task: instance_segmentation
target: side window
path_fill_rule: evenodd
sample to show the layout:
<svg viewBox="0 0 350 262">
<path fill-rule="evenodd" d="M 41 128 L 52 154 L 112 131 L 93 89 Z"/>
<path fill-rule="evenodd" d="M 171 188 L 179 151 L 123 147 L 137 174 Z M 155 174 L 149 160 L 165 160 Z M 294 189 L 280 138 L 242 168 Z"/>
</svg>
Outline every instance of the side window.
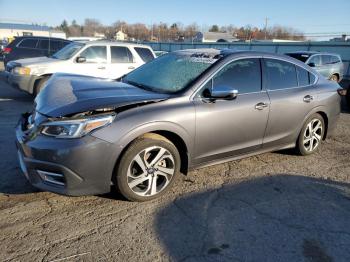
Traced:
<svg viewBox="0 0 350 262">
<path fill-rule="evenodd" d="M 333 55 L 332 57 L 331 55 L 331 64 L 339 63 L 340 61 L 339 57 Z"/>
<path fill-rule="evenodd" d="M 38 41 L 37 39 L 23 39 L 25 40 L 21 41 L 19 45 L 18 46 L 18 47 L 23 48 L 34 48 L 32 49 L 36 48 Z"/>
<path fill-rule="evenodd" d="M 84 57 L 86 58 L 86 62 L 89 63 L 97 63 L 106 62 L 107 58 L 107 51 L 106 46 L 92 46 L 87 48 L 78 56 Z"/>
<path fill-rule="evenodd" d="M 329 55 L 322 55 L 322 65 L 327 65 L 331 64 L 331 56 Z"/>
<path fill-rule="evenodd" d="M 309 73 L 310 84 L 313 84 L 314 83 L 316 79 L 314 75 L 315 74 Z"/>
<path fill-rule="evenodd" d="M 144 62 L 146 63 L 154 59 L 154 57 L 150 49 L 146 48 L 135 47 L 134 50 L 135 48 L 135 50 Z"/>
<path fill-rule="evenodd" d="M 133 61 L 133 57 L 130 51 L 127 47 L 113 46 L 111 46 L 111 63 L 132 63 Z"/>
<path fill-rule="evenodd" d="M 309 72 L 306 70 L 298 66 L 296 66 L 298 78 L 298 82 L 299 86 L 306 86 L 310 84 L 309 77 Z"/>
<path fill-rule="evenodd" d="M 244 59 L 235 61 L 224 67 L 213 79 L 213 87 L 222 85 L 229 86 L 235 89 L 240 93 L 246 93 L 257 92 L 261 90 L 261 75 L 260 60 L 257 58 L 253 58 L 249 59 Z"/>
<path fill-rule="evenodd" d="M 314 66 L 320 66 L 321 64 L 321 56 L 319 55 L 318 55 L 311 57 L 311 58 L 308 62 L 308 64 L 313 63 L 316 65 Z"/>
<path fill-rule="evenodd" d="M 61 48 L 60 43 L 60 41 L 52 41 L 51 39 L 50 44 L 50 50 L 53 51 L 57 51 Z"/>
<path fill-rule="evenodd" d="M 44 39 L 40 40 L 39 44 L 39 48 L 44 50 L 48 50 L 49 46 L 49 41 L 47 40 L 42 40 Z"/>
<path fill-rule="evenodd" d="M 298 86 L 297 79 L 297 77 L 295 65 L 288 62 L 283 61 L 275 59 L 265 59 L 265 62 L 267 74 L 267 88 L 270 90 L 282 89 L 296 87 Z"/>
</svg>

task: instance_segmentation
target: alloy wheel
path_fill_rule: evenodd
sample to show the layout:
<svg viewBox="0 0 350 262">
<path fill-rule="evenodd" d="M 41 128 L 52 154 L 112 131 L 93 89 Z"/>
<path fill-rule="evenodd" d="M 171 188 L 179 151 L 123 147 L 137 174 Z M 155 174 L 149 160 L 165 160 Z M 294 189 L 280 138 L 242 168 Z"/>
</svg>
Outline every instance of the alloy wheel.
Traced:
<svg viewBox="0 0 350 262">
<path fill-rule="evenodd" d="M 303 145 L 305 149 L 307 152 L 311 152 L 315 150 L 319 145 L 322 139 L 323 130 L 323 126 L 322 122 L 318 119 L 314 119 L 309 122 L 304 132 L 303 139 Z"/>
<path fill-rule="evenodd" d="M 145 149 L 138 153 L 133 159 L 130 164 L 128 168 L 127 175 L 127 183 L 130 189 L 136 194 L 140 196 L 152 196 L 159 193 L 166 188 L 172 179 L 174 175 L 175 171 L 175 163 L 174 158 L 170 152 L 166 149 L 160 146 L 153 146 Z"/>
</svg>

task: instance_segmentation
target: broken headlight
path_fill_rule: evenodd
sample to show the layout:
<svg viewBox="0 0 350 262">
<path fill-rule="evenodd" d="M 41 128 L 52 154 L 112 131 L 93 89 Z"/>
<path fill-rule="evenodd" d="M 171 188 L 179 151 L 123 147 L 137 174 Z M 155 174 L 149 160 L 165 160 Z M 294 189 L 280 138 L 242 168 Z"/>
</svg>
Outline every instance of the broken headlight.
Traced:
<svg viewBox="0 0 350 262">
<path fill-rule="evenodd" d="M 58 138 L 74 138 L 81 137 L 95 130 L 106 126 L 113 122 L 115 115 L 104 115 L 102 116 L 92 116 L 88 118 L 77 119 L 69 120 L 64 120 L 54 121 L 48 122 L 41 124 L 41 134 Z"/>
</svg>

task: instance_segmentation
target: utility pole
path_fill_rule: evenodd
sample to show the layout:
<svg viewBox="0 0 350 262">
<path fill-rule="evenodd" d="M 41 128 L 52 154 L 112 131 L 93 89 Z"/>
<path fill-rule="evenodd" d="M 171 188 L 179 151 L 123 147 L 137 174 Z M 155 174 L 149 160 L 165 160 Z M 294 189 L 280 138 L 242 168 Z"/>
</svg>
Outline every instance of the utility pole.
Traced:
<svg viewBox="0 0 350 262">
<path fill-rule="evenodd" d="M 265 30 L 264 28 L 265 34 L 265 41 L 267 38 L 267 27 L 269 18 L 267 16 L 265 19 Z"/>
</svg>

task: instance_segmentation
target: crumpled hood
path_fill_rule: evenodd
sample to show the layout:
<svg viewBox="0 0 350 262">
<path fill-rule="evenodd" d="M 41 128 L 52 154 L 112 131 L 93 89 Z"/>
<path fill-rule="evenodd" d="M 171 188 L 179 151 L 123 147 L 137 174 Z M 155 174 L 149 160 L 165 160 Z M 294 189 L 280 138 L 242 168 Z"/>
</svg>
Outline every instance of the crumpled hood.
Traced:
<svg viewBox="0 0 350 262">
<path fill-rule="evenodd" d="M 82 112 L 109 107 L 113 107 L 117 108 L 123 106 L 145 102 L 160 101 L 169 98 L 169 95 L 165 94 L 161 94 L 144 90 L 140 88 L 127 84 L 119 82 L 103 79 L 85 76 L 64 74 L 54 74 L 47 83 L 47 85 L 39 94 L 35 100 L 36 106 L 36 111 L 50 117 L 59 117 Z"/>
<path fill-rule="evenodd" d="M 59 62 L 60 60 L 43 56 L 44 57 L 27 58 L 23 59 L 15 60 L 15 62 L 21 64 L 21 66 L 30 66 L 32 65 L 37 66 L 41 66 L 45 64 L 48 64 L 54 62 Z"/>
</svg>

